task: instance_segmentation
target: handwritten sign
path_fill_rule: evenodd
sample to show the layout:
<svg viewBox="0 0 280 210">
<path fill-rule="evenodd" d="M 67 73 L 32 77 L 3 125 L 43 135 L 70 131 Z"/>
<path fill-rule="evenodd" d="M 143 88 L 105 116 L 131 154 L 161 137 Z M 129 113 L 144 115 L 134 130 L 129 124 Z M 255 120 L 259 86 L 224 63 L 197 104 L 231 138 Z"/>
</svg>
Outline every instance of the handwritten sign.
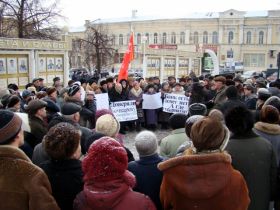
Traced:
<svg viewBox="0 0 280 210">
<path fill-rule="evenodd" d="M 109 102 L 108 93 L 104 93 L 100 94 L 95 94 L 97 109 L 97 110 L 104 109 L 109 109 Z"/>
<path fill-rule="evenodd" d="M 163 105 L 163 110 L 164 112 L 173 113 L 181 113 L 188 114 L 188 106 L 189 98 L 185 96 L 181 95 L 173 94 L 166 94 L 165 97 Z"/>
<path fill-rule="evenodd" d="M 143 95 L 143 106 L 142 104 L 143 109 L 157 109 L 162 107 L 162 104 L 161 93 L 157 93 L 152 95 L 144 94 Z"/>
<path fill-rule="evenodd" d="M 138 119 L 137 115 L 136 104 L 135 100 L 131 100 L 129 101 L 124 101 L 114 102 L 110 104 L 110 108 L 112 111 L 114 115 L 119 122 L 130 121 Z"/>
</svg>

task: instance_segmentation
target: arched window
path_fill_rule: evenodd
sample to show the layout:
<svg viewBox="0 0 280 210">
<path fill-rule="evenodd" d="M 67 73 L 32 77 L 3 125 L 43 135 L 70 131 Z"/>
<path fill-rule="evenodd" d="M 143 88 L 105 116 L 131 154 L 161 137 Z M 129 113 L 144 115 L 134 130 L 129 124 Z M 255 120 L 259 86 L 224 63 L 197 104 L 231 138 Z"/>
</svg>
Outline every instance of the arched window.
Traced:
<svg viewBox="0 0 280 210">
<path fill-rule="evenodd" d="M 123 45 L 123 34 L 120 34 L 119 37 L 119 45 Z"/>
<path fill-rule="evenodd" d="M 162 35 L 162 43 L 164 46 L 167 42 L 167 34 L 164 32 Z"/>
<path fill-rule="evenodd" d="M 158 42 L 158 34 L 156 33 L 154 33 L 154 44 L 157 44 Z"/>
<path fill-rule="evenodd" d="M 176 36 L 175 32 L 172 32 L 171 37 L 171 44 L 176 44 Z"/>
<path fill-rule="evenodd" d="M 198 32 L 194 32 L 194 39 L 193 37 L 194 44 L 198 44 L 198 40 L 199 36 L 198 38 Z"/>
<path fill-rule="evenodd" d="M 259 44 L 263 44 L 264 42 L 264 33 L 265 32 L 261 31 L 259 33 Z"/>
<path fill-rule="evenodd" d="M 228 44 L 232 44 L 233 43 L 234 35 L 232 31 L 231 30 L 228 34 Z"/>
<path fill-rule="evenodd" d="M 185 44 L 185 32 L 181 32 L 180 35 L 180 44 Z"/>
<path fill-rule="evenodd" d="M 208 44 L 208 33 L 209 32 L 205 31 L 203 33 L 203 44 Z"/>
<path fill-rule="evenodd" d="M 137 35 L 137 44 L 140 45 L 141 43 L 141 34 L 139 32 Z"/>
<path fill-rule="evenodd" d="M 246 37 L 246 44 L 251 44 L 251 33 L 252 32 L 248 31 Z"/>
<path fill-rule="evenodd" d="M 215 30 L 212 35 L 212 44 L 218 44 L 218 34 Z"/>
<path fill-rule="evenodd" d="M 147 33 L 145 34 L 146 40 L 146 44 L 149 44 L 149 33 Z"/>
</svg>

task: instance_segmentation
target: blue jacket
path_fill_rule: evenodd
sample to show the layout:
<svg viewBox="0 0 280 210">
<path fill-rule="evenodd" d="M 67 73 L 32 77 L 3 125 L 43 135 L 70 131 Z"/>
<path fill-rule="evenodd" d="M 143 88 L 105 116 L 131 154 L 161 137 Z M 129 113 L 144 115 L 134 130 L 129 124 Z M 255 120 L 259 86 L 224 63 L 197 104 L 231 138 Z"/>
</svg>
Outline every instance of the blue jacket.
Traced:
<svg viewBox="0 0 280 210">
<path fill-rule="evenodd" d="M 140 157 L 140 160 L 130 162 L 128 165 L 128 170 L 132 172 L 135 175 L 136 179 L 136 183 L 137 183 L 134 189 L 134 191 L 136 191 L 144 194 L 150 197 L 150 198 L 154 203 L 156 206 L 158 210 L 162 209 L 159 196 L 160 192 L 160 188 L 162 180 L 162 173 L 157 167 L 158 163 L 162 162 L 164 159 L 157 154 L 155 154 L 150 156 L 144 157 Z"/>
</svg>

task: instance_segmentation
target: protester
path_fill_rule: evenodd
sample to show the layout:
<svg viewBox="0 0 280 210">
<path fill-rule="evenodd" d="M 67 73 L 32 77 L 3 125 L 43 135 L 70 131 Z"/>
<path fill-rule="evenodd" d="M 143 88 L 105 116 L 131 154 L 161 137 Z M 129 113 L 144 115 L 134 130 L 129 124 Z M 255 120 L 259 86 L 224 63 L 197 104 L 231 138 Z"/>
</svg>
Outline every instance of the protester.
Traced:
<svg viewBox="0 0 280 210">
<path fill-rule="evenodd" d="M 81 162 L 79 159 L 81 155 L 80 139 L 81 135 L 79 129 L 68 123 L 59 123 L 51 128 L 45 136 L 44 139 L 44 146 L 47 153 L 51 159 L 44 162 L 39 165 L 44 170 L 48 177 L 50 181 L 53 191 L 53 195 L 56 200 L 59 207 L 63 210 L 69 210 L 73 209 L 73 202 L 77 194 L 82 191 L 83 187 L 83 175 L 81 166 Z"/>
<path fill-rule="evenodd" d="M 186 136 L 185 129 L 185 123 L 188 117 L 186 114 L 178 113 L 176 113 L 171 116 L 169 120 L 169 125 L 171 126 L 172 130 L 171 134 L 170 134 L 161 140 L 160 145 L 160 155 L 168 158 L 175 157 L 177 153 L 177 150 L 181 144 L 182 144 L 186 141 L 188 141 L 188 137 Z"/>
<path fill-rule="evenodd" d="M 162 108 L 159 110 L 158 117 L 158 121 L 160 125 L 161 123 L 161 129 L 168 129 L 169 127 L 169 126 L 168 122 L 171 115 L 170 113 L 164 112 Z M 163 82 L 165 83 L 162 83 L 161 87 L 162 87 L 160 91 L 161 91 L 161 97 L 163 103 L 166 95 L 166 94 L 170 94 L 172 91 L 172 89 L 167 82 Z"/>
<path fill-rule="evenodd" d="M 253 115 L 249 110 L 244 107 L 235 107 L 225 115 L 225 121 L 227 126 L 232 133 L 233 134 L 226 148 L 230 155 L 231 155 L 233 167 L 241 172 L 245 179 L 249 190 L 249 194 L 251 201 L 248 210 L 260 210 L 269 209 L 269 202 L 274 199 L 276 188 L 276 179 L 277 169 L 276 156 L 271 143 L 255 134 L 252 130 L 254 123 Z"/>
<path fill-rule="evenodd" d="M 246 84 L 248 85 L 245 85 L 243 89 L 244 89 L 244 101 L 247 108 L 251 110 L 256 110 L 257 97 L 258 96 L 254 93 L 255 89 L 252 85 Z"/>
<path fill-rule="evenodd" d="M 19 148 L 24 142 L 22 126 L 22 121 L 15 113 L 5 110 L 0 110 L 0 164 L 1 168 L 0 181 L 0 191 L 1 195 L 0 202 L 0 209 L 7 210 L 33 210 L 37 209 L 44 210 L 59 210 L 59 209 L 52 195 L 51 186 L 45 173 L 41 169 L 34 165 L 30 160 Z"/>
<path fill-rule="evenodd" d="M 276 155 L 277 160 L 277 164 L 279 164 L 280 162 L 280 134 L 279 115 L 279 111 L 274 107 L 270 105 L 267 105 L 263 106 L 260 112 L 260 121 L 255 123 L 253 131 L 258 135 L 269 141 L 271 143 Z"/>
<path fill-rule="evenodd" d="M 213 89 L 216 90 L 216 93 L 213 99 L 212 100 L 214 104 L 214 106 L 218 106 L 222 103 L 226 101 L 226 95 L 225 90 L 226 92 L 226 87 L 225 85 L 226 81 L 225 77 L 221 76 L 218 76 L 214 78 L 214 82 Z"/>
<path fill-rule="evenodd" d="M 241 174 L 231 166 L 231 157 L 224 151 L 230 135 L 228 130 L 221 122 L 205 117 L 194 124 L 191 129 L 191 138 L 195 148 L 191 149 L 187 154 L 170 159 L 159 164 L 159 169 L 164 173 L 160 193 L 160 198 L 164 209 L 170 209 L 171 205 L 173 210 L 191 210 L 195 209 L 200 210 L 216 210 L 220 209 L 235 210 L 246 210 L 250 201 L 245 180 Z"/>
<path fill-rule="evenodd" d="M 13 96 L 9 97 L 7 105 L 7 109 L 14 112 L 20 112 L 20 104 L 21 100 L 20 97 L 19 97 L 16 95 L 11 95 Z"/>
<path fill-rule="evenodd" d="M 106 209 L 119 210 L 129 209 L 133 207 L 134 210 L 153 210 L 156 208 L 149 198 L 142 194 L 131 190 L 135 184 L 135 177 L 127 170 L 127 155 L 125 150 L 119 142 L 109 137 L 104 137 L 94 142 L 91 146 L 88 153 L 82 163 L 82 167 L 84 174 L 84 188 L 82 192 L 78 194 L 74 202 L 74 210 Z"/>
<path fill-rule="evenodd" d="M 155 109 L 145 109 L 145 115 L 146 125 L 147 129 L 154 130 L 156 130 L 158 121 L 157 110 Z M 156 92 L 154 85 L 151 84 L 147 86 L 146 90 L 147 90 L 145 94 L 149 95 L 153 95 L 157 93 Z"/>
<path fill-rule="evenodd" d="M 172 91 L 172 94 L 183 95 L 185 95 L 185 93 L 184 89 L 181 85 L 180 83 L 175 83 L 174 87 Z"/>
</svg>

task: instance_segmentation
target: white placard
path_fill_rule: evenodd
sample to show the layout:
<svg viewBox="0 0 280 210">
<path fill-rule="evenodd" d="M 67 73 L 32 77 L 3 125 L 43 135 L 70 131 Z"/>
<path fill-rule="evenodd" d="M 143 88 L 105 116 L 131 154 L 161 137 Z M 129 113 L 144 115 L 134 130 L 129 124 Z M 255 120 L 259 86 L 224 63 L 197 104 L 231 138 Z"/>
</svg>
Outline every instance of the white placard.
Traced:
<svg viewBox="0 0 280 210">
<path fill-rule="evenodd" d="M 8 78 L 8 86 L 10 84 L 14 84 L 18 85 L 18 78 Z"/>
<path fill-rule="evenodd" d="M 152 95 L 144 94 L 143 95 L 143 106 L 142 104 L 143 109 L 157 109 L 162 107 L 162 104 L 161 93 L 157 93 Z"/>
<path fill-rule="evenodd" d="M 109 109 L 109 100 L 108 93 L 104 93 L 100 94 L 95 94 L 97 109 L 97 110 L 104 109 Z"/>
<path fill-rule="evenodd" d="M 0 58 L 0 74 L 6 74 L 6 59 L 4 58 Z"/>
<path fill-rule="evenodd" d="M 188 114 L 188 108 L 189 98 L 183 95 L 171 94 L 165 94 L 165 96 L 163 106 L 163 110 L 164 112 L 173 113 L 181 113 Z"/>
<path fill-rule="evenodd" d="M 114 115 L 119 122 L 135 120 L 138 119 L 136 107 L 135 100 L 131 100 L 129 101 L 124 101 L 114 102 L 110 104 L 110 107 Z"/>
<path fill-rule="evenodd" d="M 7 64 L 8 74 L 16 74 L 17 72 L 17 59 L 15 58 L 7 58 Z"/>
<path fill-rule="evenodd" d="M 7 79 L 0 79 L 0 89 L 6 89 L 7 87 Z"/>
<path fill-rule="evenodd" d="M 19 73 L 27 73 L 28 71 L 28 69 L 27 58 L 18 58 L 18 69 Z"/>
<path fill-rule="evenodd" d="M 19 86 L 26 86 L 24 85 L 28 84 L 28 77 L 19 77 L 18 81 L 19 79 Z"/>
</svg>

